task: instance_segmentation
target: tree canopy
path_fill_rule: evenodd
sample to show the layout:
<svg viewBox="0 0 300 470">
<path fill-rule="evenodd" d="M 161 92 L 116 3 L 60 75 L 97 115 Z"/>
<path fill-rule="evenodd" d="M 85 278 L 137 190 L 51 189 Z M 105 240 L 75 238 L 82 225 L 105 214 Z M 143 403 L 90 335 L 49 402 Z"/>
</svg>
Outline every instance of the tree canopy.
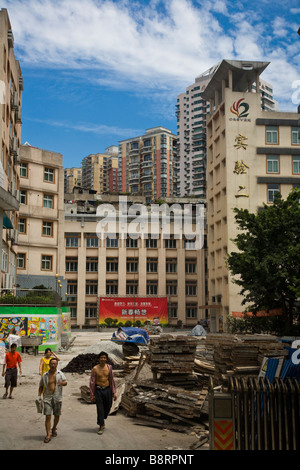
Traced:
<svg viewBox="0 0 300 470">
<path fill-rule="evenodd" d="M 275 308 L 282 308 L 287 330 L 291 327 L 295 314 L 296 301 L 300 298 L 300 189 L 293 189 L 285 201 L 278 192 L 272 205 L 265 205 L 255 214 L 245 209 L 234 208 L 236 222 L 240 231 L 233 241 L 238 251 L 234 251 L 228 254 L 227 263 L 235 283 L 241 287 L 240 294 L 244 297 L 242 303 L 247 306 L 247 310 L 256 313 L 261 310 L 269 310 Z"/>
</svg>

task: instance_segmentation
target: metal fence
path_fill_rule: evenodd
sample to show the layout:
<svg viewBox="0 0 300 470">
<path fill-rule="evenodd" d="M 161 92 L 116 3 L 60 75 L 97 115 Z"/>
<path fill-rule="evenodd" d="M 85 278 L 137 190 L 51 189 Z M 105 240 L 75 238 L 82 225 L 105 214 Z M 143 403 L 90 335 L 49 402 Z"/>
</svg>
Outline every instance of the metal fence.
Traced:
<svg viewBox="0 0 300 470">
<path fill-rule="evenodd" d="M 296 450 L 300 450 L 300 389 L 299 380 L 295 378 L 274 378 L 271 383 L 268 378 L 258 378 L 254 377 L 242 378 L 230 377 L 226 393 L 210 387 L 210 446 L 211 450 Z"/>
</svg>

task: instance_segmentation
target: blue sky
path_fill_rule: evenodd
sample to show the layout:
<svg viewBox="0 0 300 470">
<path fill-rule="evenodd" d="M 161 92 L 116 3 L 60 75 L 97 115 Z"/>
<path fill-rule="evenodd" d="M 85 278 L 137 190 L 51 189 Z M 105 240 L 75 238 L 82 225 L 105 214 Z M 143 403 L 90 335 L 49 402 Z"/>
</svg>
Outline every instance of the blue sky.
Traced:
<svg viewBox="0 0 300 470">
<path fill-rule="evenodd" d="M 263 60 L 272 62 L 261 77 L 273 85 L 275 98 L 279 103 L 279 110 L 296 111 L 300 81 L 300 37 L 296 34 L 300 24 L 300 1 L 259 0 L 230 2 L 226 0 L 151 0 L 147 1 L 117 0 L 3 0 L 0 7 L 8 9 L 15 39 L 15 54 L 21 65 L 24 81 L 22 120 L 22 143 L 28 142 L 33 146 L 62 153 L 64 167 L 80 166 L 82 159 L 91 153 L 103 153 L 109 145 L 118 145 L 120 140 L 143 134 L 149 127 L 164 126 L 176 134 L 175 104 L 177 95 L 185 90 L 197 76 L 223 59 Z"/>
</svg>

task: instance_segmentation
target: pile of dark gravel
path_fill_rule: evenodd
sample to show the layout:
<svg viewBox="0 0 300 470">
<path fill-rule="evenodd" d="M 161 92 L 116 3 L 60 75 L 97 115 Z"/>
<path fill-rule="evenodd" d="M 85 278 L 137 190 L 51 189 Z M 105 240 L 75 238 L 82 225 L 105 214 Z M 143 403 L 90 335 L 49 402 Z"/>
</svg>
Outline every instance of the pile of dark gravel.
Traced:
<svg viewBox="0 0 300 470">
<path fill-rule="evenodd" d="M 89 353 L 87 354 L 81 354 L 73 358 L 62 370 L 64 372 L 69 372 L 82 374 L 86 371 L 91 371 L 94 366 L 98 364 L 98 354 Z M 112 361 L 108 359 L 107 363 L 111 365 L 112 365 L 113 369 L 119 368 Z"/>
</svg>

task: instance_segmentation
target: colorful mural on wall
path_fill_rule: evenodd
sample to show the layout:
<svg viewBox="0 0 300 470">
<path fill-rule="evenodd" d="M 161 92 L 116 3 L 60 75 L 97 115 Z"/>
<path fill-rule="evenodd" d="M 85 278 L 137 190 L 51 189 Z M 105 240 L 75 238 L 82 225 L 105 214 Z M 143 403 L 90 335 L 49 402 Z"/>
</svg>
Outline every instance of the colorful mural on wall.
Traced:
<svg viewBox="0 0 300 470">
<path fill-rule="evenodd" d="M 13 334 L 15 335 L 22 336 L 27 334 L 27 330 L 28 318 L 24 317 L 0 317 L 0 341 L 5 341 L 9 334 Z"/>
<path fill-rule="evenodd" d="M 7 338 L 9 334 L 12 334 L 20 336 L 42 336 L 43 342 L 39 349 L 43 351 L 49 344 L 54 351 L 60 344 L 61 334 L 63 332 L 71 332 L 70 318 L 70 314 L 66 309 L 63 314 L 59 308 L 49 307 L 39 307 L 1 306 L 0 311 L 0 345 L 7 343 Z"/>
</svg>

